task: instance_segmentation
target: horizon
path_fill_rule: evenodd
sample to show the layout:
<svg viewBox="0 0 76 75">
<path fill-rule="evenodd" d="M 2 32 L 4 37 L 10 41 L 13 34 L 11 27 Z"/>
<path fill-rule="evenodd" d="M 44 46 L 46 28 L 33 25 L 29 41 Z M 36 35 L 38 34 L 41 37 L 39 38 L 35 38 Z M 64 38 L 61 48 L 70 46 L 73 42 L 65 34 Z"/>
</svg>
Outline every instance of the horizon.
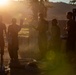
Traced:
<svg viewBox="0 0 76 75">
<path fill-rule="evenodd" d="M 51 2 L 60 2 L 69 3 L 70 0 L 48 0 Z"/>
</svg>

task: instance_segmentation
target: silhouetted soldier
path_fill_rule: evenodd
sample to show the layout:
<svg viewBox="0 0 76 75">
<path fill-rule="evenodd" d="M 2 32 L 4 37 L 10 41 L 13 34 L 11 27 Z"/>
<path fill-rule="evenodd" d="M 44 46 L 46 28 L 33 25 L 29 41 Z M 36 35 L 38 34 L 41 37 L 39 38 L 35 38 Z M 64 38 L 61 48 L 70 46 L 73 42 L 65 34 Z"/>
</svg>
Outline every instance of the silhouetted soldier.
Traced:
<svg viewBox="0 0 76 75">
<path fill-rule="evenodd" d="M 76 24 L 74 20 L 73 19 L 73 13 L 72 12 L 68 12 L 67 15 L 68 22 L 67 23 L 67 31 L 68 35 L 67 40 L 67 52 L 74 51 L 75 51 L 75 47 L 76 37 Z"/>
<path fill-rule="evenodd" d="M 68 22 L 67 23 L 67 33 L 68 33 L 66 45 L 66 52 L 68 59 L 70 63 L 70 65 L 71 63 L 73 67 L 75 67 L 76 61 L 76 53 L 75 49 L 76 37 L 76 24 L 74 19 L 73 21 L 73 13 L 72 12 L 68 12 L 67 15 Z"/>
<path fill-rule="evenodd" d="M 18 33 L 21 29 L 21 24 L 20 22 L 20 26 L 15 23 L 17 22 L 15 18 L 12 19 L 12 23 L 13 24 L 9 25 L 8 30 L 8 34 L 9 38 L 8 43 L 8 49 L 11 60 L 11 61 L 15 61 L 13 60 L 18 61 L 18 54 L 19 46 L 18 37 Z"/>
<path fill-rule="evenodd" d="M 0 60 L 1 64 L 2 67 L 3 63 L 3 59 L 4 51 L 4 47 L 5 43 L 4 42 L 4 38 L 3 34 L 5 34 L 2 32 L 5 32 L 6 35 L 6 27 L 4 23 L 2 21 L 2 17 L 0 15 L 0 46 L 1 58 L 1 62 Z"/>
<path fill-rule="evenodd" d="M 60 32 L 60 28 L 59 28 L 57 19 L 54 19 L 52 20 L 51 33 L 50 45 L 50 49 L 60 50 L 61 46 L 59 45 L 61 45 Z"/>
<path fill-rule="evenodd" d="M 42 58 L 45 54 L 47 50 L 47 43 L 48 45 L 47 40 L 47 35 L 48 27 L 48 23 L 44 18 L 43 14 L 40 13 L 39 16 L 39 20 L 37 30 L 39 32 L 38 37 L 38 41 L 39 49 L 41 52 L 41 53 Z"/>
</svg>

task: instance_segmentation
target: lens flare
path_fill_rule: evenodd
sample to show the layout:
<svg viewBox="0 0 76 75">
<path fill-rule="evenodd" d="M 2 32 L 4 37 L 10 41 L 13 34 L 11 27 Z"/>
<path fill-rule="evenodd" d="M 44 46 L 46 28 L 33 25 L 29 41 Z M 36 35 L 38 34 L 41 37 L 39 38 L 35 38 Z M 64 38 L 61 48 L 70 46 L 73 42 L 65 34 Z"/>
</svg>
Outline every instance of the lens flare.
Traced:
<svg viewBox="0 0 76 75">
<path fill-rule="evenodd" d="M 9 2 L 9 0 L 0 0 L 0 6 L 4 6 L 8 4 Z"/>
</svg>

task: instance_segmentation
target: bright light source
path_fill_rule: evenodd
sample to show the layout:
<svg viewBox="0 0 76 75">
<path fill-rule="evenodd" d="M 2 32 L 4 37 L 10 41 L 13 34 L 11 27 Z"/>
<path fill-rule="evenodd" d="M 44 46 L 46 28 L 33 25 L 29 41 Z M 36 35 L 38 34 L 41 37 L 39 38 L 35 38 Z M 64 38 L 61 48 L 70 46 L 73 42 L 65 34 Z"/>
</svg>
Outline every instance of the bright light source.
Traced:
<svg viewBox="0 0 76 75">
<path fill-rule="evenodd" d="M 4 6 L 8 4 L 9 2 L 9 0 L 0 0 L 0 6 Z"/>
</svg>

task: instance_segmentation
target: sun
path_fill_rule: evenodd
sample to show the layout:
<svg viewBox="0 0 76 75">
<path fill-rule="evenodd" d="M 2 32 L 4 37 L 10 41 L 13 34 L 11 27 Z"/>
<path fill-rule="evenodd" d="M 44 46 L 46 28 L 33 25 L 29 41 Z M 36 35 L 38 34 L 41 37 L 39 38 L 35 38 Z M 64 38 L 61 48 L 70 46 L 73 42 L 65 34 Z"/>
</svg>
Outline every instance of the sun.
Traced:
<svg viewBox="0 0 76 75">
<path fill-rule="evenodd" d="M 0 0 L 0 6 L 4 6 L 8 4 L 9 2 L 9 0 Z"/>
</svg>

